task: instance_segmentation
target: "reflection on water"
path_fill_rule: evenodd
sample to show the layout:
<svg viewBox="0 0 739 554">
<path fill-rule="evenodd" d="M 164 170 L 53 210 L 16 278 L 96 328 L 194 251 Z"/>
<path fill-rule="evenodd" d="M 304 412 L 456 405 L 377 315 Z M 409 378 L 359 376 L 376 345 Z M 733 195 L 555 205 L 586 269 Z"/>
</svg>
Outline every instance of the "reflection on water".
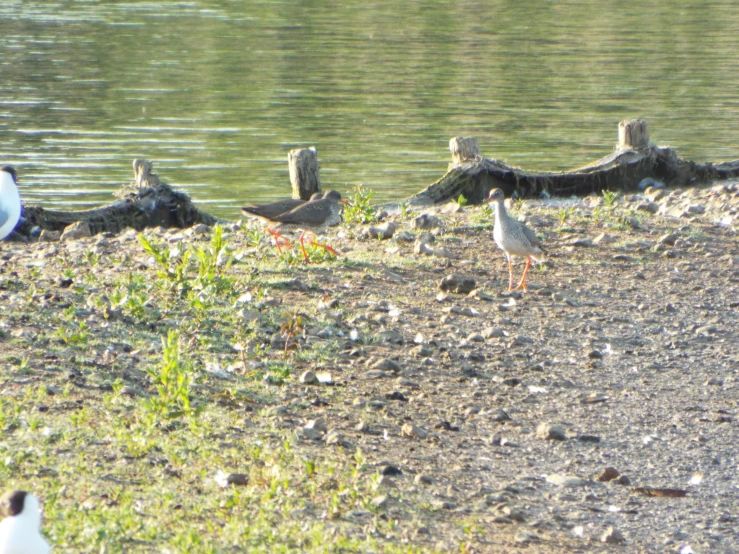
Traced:
<svg viewBox="0 0 739 554">
<path fill-rule="evenodd" d="M 448 139 L 456 135 L 478 136 L 483 153 L 526 168 L 561 169 L 579 166 L 609 153 L 616 140 L 617 121 L 629 117 L 646 117 L 655 142 L 677 146 L 682 156 L 700 160 L 739 158 L 739 79 L 739 5 L 734 0 L 688 1 L 677 4 L 648 0 L 636 4 L 614 1 L 580 3 L 500 1 L 375 2 L 267 1 L 116 2 L 7 1 L 0 3 L 4 31 L 0 36 L 0 160 L 20 168 L 22 192 L 27 202 L 41 202 L 50 207 L 91 205 L 112 200 L 109 193 L 132 179 L 131 159 L 149 157 L 164 180 L 183 188 L 217 215 L 236 218 L 240 203 L 290 194 L 286 155 L 290 148 L 313 145 L 318 149 L 324 187 L 346 191 L 359 182 L 375 190 L 379 201 L 408 196 L 442 175 L 449 160 Z"/>
</svg>

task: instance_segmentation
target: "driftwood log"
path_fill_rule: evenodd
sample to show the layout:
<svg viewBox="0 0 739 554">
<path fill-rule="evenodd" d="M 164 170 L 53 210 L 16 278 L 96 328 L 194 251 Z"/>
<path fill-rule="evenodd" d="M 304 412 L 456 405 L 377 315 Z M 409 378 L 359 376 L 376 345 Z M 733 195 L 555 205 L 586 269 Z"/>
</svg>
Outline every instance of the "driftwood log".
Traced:
<svg viewBox="0 0 739 554">
<path fill-rule="evenodd" d="M 291 150 L 288 154 L 289 173 L 292 186 L 292 198 L 308 201 L 313 194 L 320 191 L 319 165 L 316 148 L 311 148 Z"/>
<path fill-rule="evenodd" d="M 212 225 L 218 222 L 216 218 L 198 209 L 191 201 L 187 194 L 173 190 L 169 185 L 161 183 L 157 175 L 152 173 L 152 162 L 144 160 L 134 160 L 135 184 L 131 187 L 125 187 L 118 192 L 119 200 L 105 207 L 79 211 L 68 211 L 48 210 L 38 206 L 24 206 L 22 223 L 15 231 L 28 237 L 35 226 L 44 230 L 61 231 L 67 226 L 80 221 L 87 222 L 93 235 L 104 232 L 118 233 L 127 228 L 142 230 L 148 227 L 168 227 L 186 228 L 198 223 Z"/>
<path fill-rule="evenodd" d="M 430 205 L 458 199 L 462 194 L 470 204 L 483 203 L 491 188 L 502 188 L 508 197 L 515 192 L 520 197 L 538 196 L 543 194 L 555 196 L 583 196 L 605 190 L 634 190 L 643 179 L 650 178 L 661 181 L 668 186 L 683 186 L 739 177 L 739 160 L 715 164 L 711 163 L 698 163 L 680 159 L 674 149 L 667 147 L 657 147 L 650 141 L 646 122 L 642 120 L 627 120 L 620 122 L 618 130 L 619 141 L 614 153 L 582 168 L 564 172 L 536 172 L 510 166 L 502 162 L 480 156 L 475 139 L 459 137 L 451 139 L 450 144 L 453 160 L 447 173 L 440 179 L 422 191 L 406 200 L 410 206 Z"/>
</svg>

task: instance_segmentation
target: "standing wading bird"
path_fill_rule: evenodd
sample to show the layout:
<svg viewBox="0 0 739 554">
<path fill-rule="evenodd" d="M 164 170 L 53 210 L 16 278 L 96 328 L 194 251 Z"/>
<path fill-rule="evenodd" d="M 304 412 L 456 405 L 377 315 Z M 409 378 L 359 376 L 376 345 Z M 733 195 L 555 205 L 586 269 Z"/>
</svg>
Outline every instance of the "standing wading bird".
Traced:
<svg viewBox="0 0 739 554">
<path fill-rule="evenodd" d="M 40 505 L 36 497 L 24 491 L 17 490 L 6 493 L 0 500 L 0 512 L 7 516 L 0 524 L 0 554 L 50 554 L 50 546 L 40 532 L 41 516 L 41 510 Z"/>
<path fill-rule="evenodd" d="M 504 194 L 502 190 L 496 188 L 491 190 L 486 202 L 494 203 L 495 221 L 493 236 L 496 243 L 506 253 L 509 271 L 509 284 L 508 291 L 515 290 L 522 288 L 526 292 L 526 279 L 531 263 L 532 258 L 538 262 L 546 254 L 543 245 L 534 232 L 523 224 L 508 215 L 504 205 Z M 513 256 L 526 257 L 527 261 L 521 281 L 514 289 L 513 284 L 513 273 L 512 260 Z"/>
<path fill-rule="evenodd" d="M 300 199 L 290 199 L 285 199 L 263 204 L 254 204 L 247 206 L 241 208 L 242 213 L 246 216 L 260 220 L 266 223 L 272 223 L 273 218 L 279 216 L 307 203 Z M 317 192 L 310 197 L 308 203 L 323 198 L 323 193 Z M 280 240 L 285 241 L 284 237 L 279 237 L 273 234 L 277 249 L 281 252 Z"/>
<path fill-rule="evenodd" d="M 286 213 L 268 218 L 272 223 L 279 224 L 279 228 L 291 227 L 301 229 L 301 234 L 299 239 L 305 262 L 309 261 L 305 248 L 304 241 L 306 234 L 312 234 L 314 238 L 311 244 L 323 248 L 337 256 L 336 251 L 328 245 L 319 243 L 315 240 L 315 235 L 323 228 L 338 225 L 341 221 L 341 204 L 346 204 L 339 192 L 332 190 L 325 193 L 322 199 L 310 201 Z M 276 242 L 282 237 L 278 229 L 268 228 L 268 232 L 275 237 Z"/>
<path fill-rule="evenodd" d="M 4 239 L 12 233 L 20 218 L 21 214 L 21 202 L 17 186 L 17 177 L 16 170 L 10 166 L 3 166 L 0 170 L 0 240 Z"/>
</svg>

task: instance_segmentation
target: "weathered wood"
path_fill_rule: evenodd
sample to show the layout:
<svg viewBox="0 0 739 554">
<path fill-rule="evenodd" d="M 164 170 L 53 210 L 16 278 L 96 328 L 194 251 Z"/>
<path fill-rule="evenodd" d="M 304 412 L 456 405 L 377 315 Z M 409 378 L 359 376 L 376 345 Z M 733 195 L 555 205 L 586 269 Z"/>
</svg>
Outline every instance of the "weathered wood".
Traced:
<svg viewBox="0 0 739 554">
<path fill-rule="evenodd" d="M 654 146 L 649 140 L 646 122 L 639 120 L 629 120 L 619 123 L 619 142 L 614 153 L 584 167 L 565 172 L 549 172 L 529 171 L 511 166 L 496 160 L 480 156 L 452 166 L 446 174 L 430 186 L 405 201 L 412 206 L 432 205 L 456 199 L 462 194 L 470 204 L 483 203 L 491 188 L 502 188 L 508 197 L 515 192 L 520 198 L 542 195 L 566 196 L 575 195 L 582 196 L 606 190 L 633 190 L 646 177 L 662 181 L 669 186 L 683 186 L 739 177 L 739 160 L 717 164 L 707 163 L 702 164 L 680 159 L 674 149 Z"/>
<path fill-rule="evenodd" d="M 152 173 L 153 166 L 153 162 L 147 160 L 135 159 L 133 161 L 133 166 L 135 178 L 135 185 L 140 188 L 149 186 L 150 187 L 157 187 L 160 183 L 158 175 Z"/>
<path fill-rule="evenodd" d="M 151 173 L 152 163 L 145 160 L 134 160 L 134 167 L 136 182 L 133 187 L 124 187 L 117 194 L 121 199 L 109 205 L 94 209 L 78 211 L 68 211 L 48 210 L 38 206 L 24 206 L 22 223 L 17 230 L 22 235 L 30 235 L 32 229 L 37 226 L 44 230 L 61 231 L 69 225 L 81 221 L 87 222 L 93 235 L 104 232 L 118 233 L 127 228 L 142 230 L 149 227 L 186 228 L 198 223 L 212 225 L 218 222 L 216 218 L 198 209 L 192 202 L 187 194 L 173 190 L 169 185 L 161 183 L 156 175 Z"/>
<path fill-rule="evenodd" d="M 449 143 L 449 148 L 452 155 L 452 166 L 460 164 L 473 159 L 480 155 L 479 147 L 477 139 L 473 137 L 453 137 Z"/>
<path fill-rule="evenodd" d="M 309 200 L 313 194 L 320 191 L 319 166 L 316 149 L 312 147 L 305 149 L 297 149 L 291 150 L 288 154 L 289 173 L 292 186 L 292 194 L 293 198 L 299 198 L 305 201 Z"/>
<path fill-rule="evenodd" d="M 618 128 L 618 143 L 617 150 L 629 149 L 640 150 L 644 150 L 653 146 L 650 141 L 647 126 L 647 122 L 643 120 L 634 119 L 630 120 L 625 120 L 620 122 Z"/>
</svg>

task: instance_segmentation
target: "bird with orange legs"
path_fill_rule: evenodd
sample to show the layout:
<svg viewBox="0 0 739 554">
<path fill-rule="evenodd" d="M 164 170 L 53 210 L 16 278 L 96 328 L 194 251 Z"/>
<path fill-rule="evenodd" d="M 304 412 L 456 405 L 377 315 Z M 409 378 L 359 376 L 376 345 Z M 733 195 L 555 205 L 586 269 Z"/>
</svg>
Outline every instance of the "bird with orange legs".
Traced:
<svg viewBox="0 0 739 554">
<path fill-rule="evenodd" d="M 267 229 L 270 234 L 274 237 L 278 250 L 282 252 L 280 244 L 290 244 L 280 232 L 280 229 L 289 228 L 298 228 L 301 232 L 299 239 L 304 259 L 307 263 L 309 259 L 305 246 L 306 237 L 314 236 L 311 244 L 325 249 L 335 255 L 338 253 L 329 245 L 320 243 L 315 239 L 316 234 L 327 227 L 338 225 L 341 221 L 341 204 L 346 204 L 339 192 L 331 190 L 325 193 L 321 199 L 312 197 L 310 201 L 301 204 L 287 212 L 279 214 L 272 213 L 268 214 L 262 209 L 259 218 L 275 226 Z M 248 208 L 241 208 L 245 214 L 256 216 L 256 213 Z"/>
<path fill-rule="evenodd" d="M 546 253 L 543 244 L 533 231 L 520 222 L 514 219 L 507 213 L 504 203 L 505 197 L 502 190 L 495 188 L 490 191 L 487 202 L 493 205 L 495 213 L 495 221 L 493 235 L 495 242 L 506 254 L 509 272 L 509 284 L 508 291 L 522 289 L 526 291 L 526 279 L 531 265 L 532 259 L 536 261 L 542 260 Z M 521 280 L 517 286 L 513 288 L 514 278 L 512 260 L 513 256 L 525 257 L 527 261 Z"/>
</svg>

